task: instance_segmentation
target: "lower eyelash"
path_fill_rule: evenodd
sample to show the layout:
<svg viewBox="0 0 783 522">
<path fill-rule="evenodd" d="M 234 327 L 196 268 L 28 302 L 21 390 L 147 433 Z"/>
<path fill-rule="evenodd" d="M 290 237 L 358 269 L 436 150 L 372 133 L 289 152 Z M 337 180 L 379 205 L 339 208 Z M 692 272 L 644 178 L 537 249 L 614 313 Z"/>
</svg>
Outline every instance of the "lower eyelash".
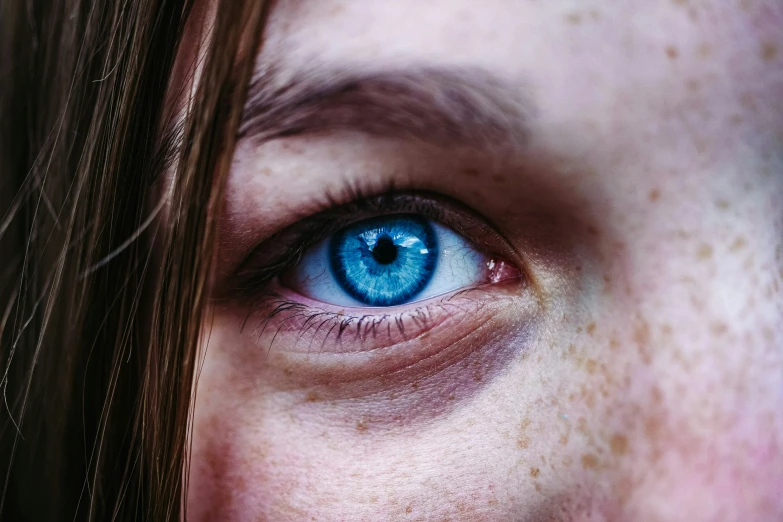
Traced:
<svg viewBox="0 0 783 522">
<path fill-rule="evenodd" d="M 426 302 L 419 307 L 394 314 L 385 313 L 375 314 L 350 315 L 326 310 L 293 300 L 275 292 L 270 293 L 267 298 L 263 300 L 265 309 L 269 310 L 251 333 L 261 339 L 271 326 L 275 329 L 268 346 L 268 351 L 272 350 L 275 341 L 282 331 L 298 329 L 299 333 L 294 344 L 299 344 L 305 336 L 311 335 L 306 352 L 311 352 L 315 341 L 320 342 L 319 353 L 328 342 L 340 343 L 347 335 L 351 337 L 346 342 L 358 341 L 360 346 L 365 346 L 365 342 L 369 339 L 380 341 L 380 345 L 373 344 L 367 351 L 379 349 L 419 336 L 435 327 L 435 323 L 443 322 L 458 313 L 468 313 L 459 304 L 462 299 L 469 299 L 474 313 L 480 300 L 467 297 L 469 291 L 478 290 L 487 285 L 479 285 L 478 287 L 465 289 L 434 301 Z M 243 324 L 243 328 L 247 327 L 252 311 Z M 384 339 L 392 344 L 383 344 Z M 395 337 L 399 337 L 399 341 L 394 341 Z"/>
</svg>

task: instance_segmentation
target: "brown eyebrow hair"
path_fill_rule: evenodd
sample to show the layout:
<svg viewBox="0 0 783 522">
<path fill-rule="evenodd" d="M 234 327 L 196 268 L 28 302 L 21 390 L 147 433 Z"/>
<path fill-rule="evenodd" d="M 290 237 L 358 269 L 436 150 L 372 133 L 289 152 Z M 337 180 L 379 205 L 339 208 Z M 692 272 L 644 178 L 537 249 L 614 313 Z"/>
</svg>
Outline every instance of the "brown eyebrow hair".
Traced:
<svg viewBox="0 0 783 522">
<path fill-rule="evenodd" d="M 276 138 L 336 131 L 356 131 L 376 136 L 418 140 L 446 147 L 466 146 L 479 148 L 524 144 L 530 132 L 530 121 L 534 115 L 534 107 L 524 86 L 510 85 L 484 69 L 464 68 L 422 67 L 374 72 L 359 72 L 347 70 L 316 70 L 306 73 L 290 75 L 286 81 L 279 81 L 279 75 L 269 72 L 256 76 L 249 86 L 239 138 L 266 141 Z"/>
<path fill-rule="evenodd" d="M 505 146 L 523 147 L 531 131 L 530 124 L 536 113 L 536 107 L 524 85 L 512 85 L 482 68 L 417 67 L 371 72 L 361 72 L 344 69 L 317 68 L 303 72 L 282 74 L 276 67 L 269 67 L 262 73 L 257 73 L 248 87 L 246 100 L 238 133 L 238 140 L 252 140 L 259 144 L 277 138 L 342 131 L 354 131 L 376 136 L 420 141 L 446 148 L 466 147 L 489 149 Z M 182 120 L 170 120 L 161 138 L 154 158 L 156 177 L 174 166 L 183 144 Z M 239 89 L 236 82 L 231 89 Z"/>
</svg>

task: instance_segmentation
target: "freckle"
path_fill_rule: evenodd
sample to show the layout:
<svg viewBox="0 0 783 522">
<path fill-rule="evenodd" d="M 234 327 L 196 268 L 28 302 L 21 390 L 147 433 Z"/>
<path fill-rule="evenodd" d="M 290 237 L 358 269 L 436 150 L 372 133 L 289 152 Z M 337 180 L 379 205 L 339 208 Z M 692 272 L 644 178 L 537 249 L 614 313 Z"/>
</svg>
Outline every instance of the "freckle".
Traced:
<svg viewBox="0 0 783 522">
<path fill-rule="evenodd" d="M 576 352 L 576 349 L 574 344 L 570 344 L 568 348 L 568 353 L 570 356 L 574 356 Z"/>
<path fill-rule="evenodd" d="M 593 392 L 584 385 L 582 385 L 581 390 L 581 395 L 582 399 L 587 407 L 591 409 L 595 406 L 595 396 Z"/>
<path fill-rule="evenodd" d="M 537 492 L 541 492 L 541 486 L 537 481 L 535 484 L 535 489 Z"/>
<path fill-rule="evenodd" d="M 530 476 L 534 478 L 538 477 L 540 474 L 540 469 L 535 467 L 531 467 L 530 472 Z"/>
<path fill-rule="evenodd" d="M 741 106 L 745 109 L 753 111 L 757 110 L 757 103 L 756 99 L 754 95 L 750 93 L 744 93 L 739 96 L 739 101 Z"/>
<path fill-rule="evenodd" d="M 712 49 L 710 45 L 706 43 L 703 43 L 698 46 L 697 51 L 700 57 L 705 58 L 709 57 L 712 53 Z"/>
<path fill-rule="evenodd" d="M 566 16 L 566 18 L 567 22 L 572 25 L 577 25 L 581 24 L 582 20 L 582 15 L 578 13 L 572 13 Z"/>
<path fill-rule="evenodd" d="M 411 384 L 411 386 L 414 390 L 418 390 L 419 388 L 419 383 L 417 382 L 415 382 Z"/>
<path fill-rule="evenodd" d="M 670 324 L 664 324 L 662 325 L 661 326 L 661 333 L 665 336 L 669 336 L 672 334 L 673 330 Z"/>
<path fill-rule="evenodd" d="M 653 386 L 651 393 L 652 401 L 657 404 L 660 404 L 663 400 L 663 394 L 661 390 L 658 386 Z"/>
<path fill-rule="evenodd" d="M 765 341 L 771 344 L 774 340 L 774 333 L 772 329 L 767 327 L 765 327 L 762 334 Z"/>
<path fill-rule="evenodd" d="M 357 432 L 361 433 L 365 433 L 368 429 L 367 422 L 363 420 L 357 422 L 356 427 Z"/>
<path fill-rule="evenodd" d="M 582 455 L 581 460 L 583 468 L 588 469 L 597 469 L 599 464 L 598 458 L 593 454 L 590 453 Z"/>
<path fill-rule="evenodd" d="M 449 395 L 448 399 L 449 401 L 453 401 L 455 400 L 455 396 L 456 395 L 453 394 Z"/>
<path fill-rule="evenodd" d="M 589 436 L 589 431 L 587 427 L 587 422 L 586 418 L 582 416 L 578 420 L 577 429 L 581 434 L 585 436 Z"/>
<path fill-rule="evenodd" d="M 528 437 L 524 436 L 517 439 L 517 446 L 521 449 L 526 449 L 529 447 L 530 441 Z"/>
<path fill-rule="evenodd" d="M 673 60 L 678 58 L 679 54 L 679 50 L 674 46 L 667 46 L 665 49 L 666 54 L 669 58 Z"/>
<path fill-rule="evenodd" d="M 650 337 L 648 323 L 642 323 L 635 326 L 633 337 L 635 342 L 639 348 L 639 352 L 643 360 L 646 364 L 650 364 L 652 360 L 648 345 Z"/>
<path fill-rule="evenodd" d="M 762 44 L 761 51 L 761 56 L 762 60 L 767 61 L 771 61 L 775 59 L 778 54 L 778 50 L 774 43 L 766 42 Z"/>
<path fill-rule="evenodd" d="M 690 299 L 691 303 L 693 307 L 700 311 L 704 309 L 705 303 L 705 301 L 703 297 L 694 293 L 695 294 L 691 294 Z"/>
<path fill-rule="evenodd" d="M 586 332 L 590 335 L 592 336 L 595 332 L 596 328 L 596 323 L 594 322 L 590 322 L 586 327 Z"/>
<path fill-rule="evenodd" d="M 319 396 L 316 392 L 312 391 L 311 391 L 307 393 L 305 400 L 307 402 L 315 402 L 319 401 L 320 397 Z"/>
<path fill-rule="evenodd" d="M 724 200 L 717 200 L 715 204 L 717 205 L 715 206 L 721 210 L 726 210 L 730 207 L 730 203 L 728 201 Z"/>
<path fill-rule="evenodd" d="M 619 434 L 614 434 L 610 440 L 610 449 L 613 455 L 618 456 L 622 456 L 628 453 L 628 441 L 626 437 Z"/>
<path fill-rule="evenodd" d="M 561 435 L 559 441 L 561 445 L 567 445 L 567 444 L 569 441 L 569 435 L 567 434 L 563 434 L 565 435 Z"/>
<path fill-rule="evenodd" d="M 660 191 L 658 189 L 655 189 L 651 190 L 648 196 L 649 201 L 651 202 L 655 202 L 659 200 L 661 195 Z"/>
<path fill-rule="evenodd" d="M 707 244 L 703 244 L 699 246 L 697 253 L 697 258 L 701 260 L 706 260 L 711 258 L 713 254 L 713 250 L 711 246 Z"/>
<path fill-rule="evenodd" d="M 405 513 L 408 514 L 410 514 L 413 510 L 412 505 L 408 505 L 405 509 Z"/>
<path fill-rule="evenodd" d="M 728 326 L 723 321 L 717 321 L 712 323 L 710 327 L 713 334 L 718 335 L 724 335 L 728 330 Z"/>
<path fill-rule="evenodd" d="M 600 19 L 600 14 L 599 12 L 595 10 L 591 10 L 589 13 L 590 16 L 592 20 L 596 21 Z"/>
<path fill-rule="evenodd" d="M 585 370 L 586 370 L 588 374 L 594 374 L 596 370 L 597 366 L 596 360 L 588 359 L 585 364 Z"/>
<path fill-rule="evenodd" d="M 611 338 L 610 339 L 609 346 L 612 351 L 615 351 L 619 349 L 620 345 L 619 341 L 614 337 L 613 337 Z"/>
</svg>

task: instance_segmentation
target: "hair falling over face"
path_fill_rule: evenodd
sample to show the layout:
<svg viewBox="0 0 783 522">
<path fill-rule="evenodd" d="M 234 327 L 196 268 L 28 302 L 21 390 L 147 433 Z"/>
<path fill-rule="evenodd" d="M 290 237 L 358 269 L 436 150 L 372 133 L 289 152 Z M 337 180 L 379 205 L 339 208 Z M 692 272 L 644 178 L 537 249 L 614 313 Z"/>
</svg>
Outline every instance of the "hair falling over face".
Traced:
<svg viewBox="0 0 783 522">
<path fill-rule="evenodd" d="M 218 211 L 222 183 L 230 160 L 244 94 L 236 85 L 247 85 L 254 55 L 240 50 L 256 48 L 267 7 L 265 2 L 220 2 L 212 14 L 212 30 L 200 40 L 208 47 L 199 65 L 200 87 L 186 99 L 180 124 L 189 154 L 173 158 L 175 174 L 167 193 L 169 204 L 164 224 L 154 197 L 163 193 L 159 180 L 164 164 L 159 136 L 176 115 L 167 113 L 163 104 L 176 71 L 195 69 L 181 43 L 186 31 L 200 30 L 206 10 L 200 1 L 139 0 L 134 2 L 82 0 L 36 2 L 5 0 L 0 3 L 0 305 L 0 355 L 3 402 L 0 414 L 0 519 L 17 521 L 94 520 L 182 520 L 188 433 L 197 342 L 214 237 L 211 216 Z M 150 257 L 154 244 L 161 254 Z"/>
</svg>

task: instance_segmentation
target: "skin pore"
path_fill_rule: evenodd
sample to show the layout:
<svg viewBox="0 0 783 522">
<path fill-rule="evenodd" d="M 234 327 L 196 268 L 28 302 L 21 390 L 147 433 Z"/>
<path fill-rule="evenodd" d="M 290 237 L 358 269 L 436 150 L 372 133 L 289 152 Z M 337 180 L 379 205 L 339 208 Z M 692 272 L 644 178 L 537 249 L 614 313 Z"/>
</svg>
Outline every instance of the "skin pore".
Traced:
<svg viewBox="0 0 783 522">
<path fill-rule="evenodd" d="M 248 116 L 229 176 L 204 359 L 197 386 L 188 505 L 188 520 L 378 520 L 570 521 L 633 520 L 774 521 L 783 518 L 783 231 L 783 4 L 778 0 L 663 1 L 403 0 L 282 1 L 274 6 L 258 61 L 263 81 L 251 89 L 248 108 L 257 101 L 255 129 Z M 287 270 L 260 278 L 275 253 L 300 248 L 297 224 L 324 210 L 334 222 L 363 218 L 365 210 L 327 210 L 390 191 L 408 198 L 396 212 L 424 208 L 510 270 L 478 287 L 380 311 L 320 303 L 285 285 Z"/>
</svg>

